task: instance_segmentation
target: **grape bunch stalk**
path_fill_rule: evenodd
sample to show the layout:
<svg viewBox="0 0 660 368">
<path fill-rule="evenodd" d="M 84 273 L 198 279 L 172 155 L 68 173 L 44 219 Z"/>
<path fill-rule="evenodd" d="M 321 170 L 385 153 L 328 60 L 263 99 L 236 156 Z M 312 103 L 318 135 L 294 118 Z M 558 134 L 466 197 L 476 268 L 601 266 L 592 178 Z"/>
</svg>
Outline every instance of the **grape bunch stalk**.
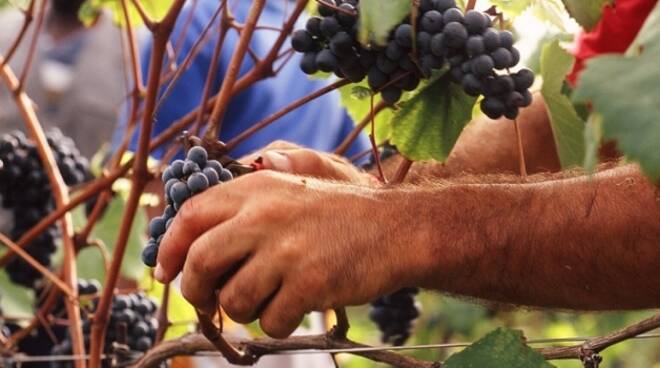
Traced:
<svg viewBox="0 0 660 368">
<path fill-rule="evenodd" d="M 162 178 L 167 205 L 162 216 L 153 218 L 149 225 L 149 232 L 150 238 L 142 254 L 142 262 L 151 267 L 155 267 L 157 260 L 159 246 L 166 231 L 170 226 L 181 207 L 189 198 L 204 191 L 208 188 L 233 179 L 233 174 L 218 161 L 209 159 L 206 149 L 200 146 L 194 146 L 187 152 L 186 160 L 174 160 L 162 174 Z"/>
<path fill-rule="evenodd" d="M 54 201 L 46 172 L 40 160 L 36 146 L 19 131 L 15 131 L 0 138 L 0 160 L 3 164 L 0 168 L 0 195 L 3 207 L 9 210 L 13 216 L 13 226 L 9 235 L 15 241 L 54 209 Z M 72 140 L 56 129 L 46 132 L 47 140 L 52 150 L 59 169 L 66 184 L 70 186 L 80 184 L 91 178 L 88 161 L 78 150 Z M 27 245 L 25 250 L 40 263 L 47 267 L 51 265 L 51 256 L 55 251 L 59 234 L 56 226 L 52 226 Z M 43 276 L 22 259 L 15 257 L 5 268 L 13 282 L 33 289 Z"/>
<path fill-rule="evenodd" d="M 328 0 L 318 6 L 320 16 L 309 18 L 304 29 L 294 31 L 291 41 L 293 49 L 304 54 L 300 66 L 304 73 L 328 72 L 356 83 L 366 78 L 370 88 L 389 104 L 395 104 L 402 96 L 403 92 L 417 90 L 421 80 L 431 78 L 435 71 L 447 71 L 453 82 L 461 85 L 464 92 L 471 96 L 484 96 L 480 106 L 483 112 L 492 119 L 504 118 L 515 119 L 518 115 L 519 109 L 531 105 L 532 95 L 529 90 L 534 81 L 534 74 L 527 68 L 514 73 L 508 72 L 520 63 L 520 53 L 513 45 L 515 41 L 511 32 L 498 30 L 492 27 L 492 20 L 488 14 L 474 10 L 462 11 L 453 0 L 422 0 L 414 23 L 409 17 L 392 30 L 385 45 L 362 45 L 357 38 L 359 26 L 359 0 Z"/>
</svg>

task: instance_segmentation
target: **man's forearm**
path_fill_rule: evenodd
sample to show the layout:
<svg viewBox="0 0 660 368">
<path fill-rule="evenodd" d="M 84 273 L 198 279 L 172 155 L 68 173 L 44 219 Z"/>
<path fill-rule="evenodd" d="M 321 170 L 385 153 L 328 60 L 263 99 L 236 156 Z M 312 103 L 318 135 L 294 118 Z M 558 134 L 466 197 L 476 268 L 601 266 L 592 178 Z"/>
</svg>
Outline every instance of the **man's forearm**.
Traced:
<svg viewBox="0 0 660 368">
<path fill-rule="evenodd" d="M 599 310 L 656 307 L 660 306 L 660 194 L 633 165 L 600 172 L 590 179 L 586 176 L 524 184 L 464 184 L 441 186 L 427 185 L 398 190 L 405 211 L 415 218 L 416 228 L 410 229 L 411 239 L 420 245 L 419 268 L 427 272 L 419 277 L 424 286 L 452 293 L 516 304 L 550 307 Z"/>
</svg>

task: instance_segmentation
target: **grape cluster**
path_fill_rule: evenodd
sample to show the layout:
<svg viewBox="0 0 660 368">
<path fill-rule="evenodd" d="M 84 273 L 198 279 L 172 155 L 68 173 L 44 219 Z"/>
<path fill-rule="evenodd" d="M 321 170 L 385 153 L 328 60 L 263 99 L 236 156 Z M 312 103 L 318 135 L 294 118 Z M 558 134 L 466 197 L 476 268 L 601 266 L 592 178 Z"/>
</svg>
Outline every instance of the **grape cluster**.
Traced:
<svg viewBox="0 0 660 368">
<path fill-rule="evenodd" d="M 156 265 L 158 250 L 162 238 L 185 201 L 194 195 L 202 192 L 210 187 L 233 179 L 233 174 L 217 160 L 209 160 L 207 151 L 202 146 L 194 146 L 187 152 L 186 160 L 176 160 L 162 173 L 162 178 L 167 205 L 162 216 L 153 218 L 149 225 L 149 232 L 150 238 L 142 254 L 142 259 L 145 264 L 151 267 Z"/>
<path fill-rule="evenodd" d="M 393 293 L 382 297 L 376 300 L 371 303 L 372 307 L 369 315 L 371 320 L 377 324 L 382 334 L 382 342 L 391 344 L 397 346 L 403 345 L 410 336 L 415 321 L 420 314 L 419 306 L 415 299 L 415 297 L 419 290 L 416 288 L 405 288 Z"/>
<path fill-rule="evenodd" d="M 47 175 L 40 160 L 35 144 L 26 138 L 22 132 L 17 131 L 0 137 L 0 160 L 3 164 L 0 168 L 0 196 L 4 207 L 13 213 L 13 227 L 9 235 L 15 241 L 54 209 L 54 202 Z M 52 150 L 59 169 L 67 185 L 79 185 L 91 177 L 87 159 L 81 155 L 70 138 L 66 137 L 56 128 L 47 133 L 47 140 Z M 50 266 L 51 256 L 55 251 L 58 234 L 57 228 L 53 226 L 41 234 L 24 249 L 44 266 Z M 40 273 L 30 266 L 22 258 L 15 257 L 6 267 L 12 282 L 28 287 L 34 287 L 36 282 L 41 279 Z"/>
<path fill-rule="evenodd" d="M 40 324 L 38 328 L 32 330 L 29 335 L 19 341 L 16 347 L 17 351 L 28 356 L 51 356 L 53 348 L 57 342 L 65 340 L 67 336 L 67 326 L 63 323 L 54 323 L 46 328 Z M 101 287 L 99 282 L 95 280 L 85 280 L 79 279 L 77 285 L 78 292 L 80 296 L 93 296 L 97 294 Z M 65 313 L 64 297 L 60 297 L 51 312 L 54 318 L 62 319 L 66 317 Z M 23 363 L 22 366 L 28 368 L 51 368 L 51 363 L 47 362 L 31 362 L 29 363 Z M 13 322 L 6 325 L 4 333 L 7 337 L 21 329 L 19 325 Z M 36 291 L 37 295 L 45 295 L 46 289 L 40 286 Z"/>
<path fill-rule="evenodd" d="M 319 17 L 310 17 L 305 28 L 294 32 L 291 39 L 293 49 L 304 54 L 300 66 L 304 73 L 313 74 L 319 71 L 333 72 L 339 77 L 358 83 L 366 77 L 370 88 L 375 92 L 379 92 L 386 103 L 394 104 L 401 98 L 403 91 L 411 91 L 417 88 L 421 80 L 430 78 L 434 70 L 448 69 L 453 82 L 460 84 L 465 92 L 472 96 L 484 95 L 481 105 L 482 111 L 491 118 L 495 119 L 504 116 L 510 119 L 517 118 L 519 108 L 531 105 L 532 96 L 529 90 L 534 80 L 534 74 L 527 68 L 511 75 L 508 70 L 520 62 L 520 53 L 513 45 L 514 41 L 511 32 L 493 29 L 491 19 L 487 14 L 474 10 L 464 12 L 458 8 L 454 0 L 422 0 L 414 27 L 409 17 L 392 31 L 385 46 L 363 46 L 357 41 L 358 23 L 358 0 L 327 0 L 327 4 L 319 4 Z"/>
<path fill-rule="evenodd" d="M 116 342 L 124 344 L 132 351 L 144 352 L 150 349 L 154 344 L 158 327 L 158 322 L 156 317 L 157 307 L 154 301 L 141 292 L 115 296 L 113 300 L 109 323 L 106 334 L 103 353 L 112 353 Z M 85 338 L 85 348 L 89 349 L 90 342 L 89 337 L 92 322 L 89 315 L 94 312 L 98 304 L 98 299 L 94 299 L 90 310 L 83 317 L 83 331 Z M 71 342 L 68 336 L 58 344 L 51 349 L 51 355 L 69 355 L 73 353 Z M 50 368 L 66 368 L 74 366 L 73 362 L 54 362 Z M 103 367 L 109 367 L 111 362 L 105 361 Z"/>
</svg>

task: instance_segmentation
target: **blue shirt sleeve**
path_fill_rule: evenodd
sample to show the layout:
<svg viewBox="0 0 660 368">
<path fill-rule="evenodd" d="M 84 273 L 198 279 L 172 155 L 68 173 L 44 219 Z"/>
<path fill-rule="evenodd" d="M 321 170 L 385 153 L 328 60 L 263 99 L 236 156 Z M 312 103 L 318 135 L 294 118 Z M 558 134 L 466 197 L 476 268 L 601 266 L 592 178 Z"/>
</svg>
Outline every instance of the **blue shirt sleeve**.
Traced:
<svg viewBox="0 0 660 368">
<path fill-rule="evenodd" d="M 250 153 L 275 140 L 282 139 L 323 151 L 331 151 L 338 146 L 353 128 L 354 124 L 340 104 L 338 92 L 325 95 L 290 113 L 257 133 L 236 148 L 231 154 L 236 157 Z M 275 77 L 264 79 L 233 98 L 229 105 L 223 123 L 220 139 L 226 141 L 298 99 L 306 96 L 327 85 L 327 81 L 309 79 L 299 70 L 300 54 L 296 53 Z M 152 135 L 156 136 L 199 105 L 217 38 L 216 27 L 211 29 L 208 39 L 189 67 L 171 89 L 171 93 L 165 99 L 156 115 Z M 200 0 L 184 40 L 178 63 L 181 64 L 210 20 L 217 7 L 217 0 Z M 238 40 L 237 32 L 229 31 L 220 58 L 218 78 L 212 90 L 217 93 Z M 285 18 L 284 1 L 268 1 L 259 23 L 279 28 Z M 279 33 L 263 29 L 256 31 L 251 44 L 251 49 L 260 58 L 266 55 L 276 40 Z M 349 157 L 369 148 L 368 139 L 362 134 L 346 153 Z M 238 21 L 243 21 L 247 15 L 251 1 L 238 1 L 232 10 Z M 182 35 L 190 7 L 186 7 L 179 18 L 172 36 L 173 43 Z M 152 45 L 150 41 L 143 48 L 143 75 L 147 76 Z M 243 75 L 251 69 L 255 62 L 247 54 L 239 74 Z M 114 142 L 115 148 L 124 129 L 127 114 L 124 110 Z M 156 157 L 161 157 L 165 149 L 159 148 L 152 154 Z M 138 131 L 130 143 L 134 150 L 137 144 Z M 289 10 L 294 5 L 288 4 Z"/>
</svg>

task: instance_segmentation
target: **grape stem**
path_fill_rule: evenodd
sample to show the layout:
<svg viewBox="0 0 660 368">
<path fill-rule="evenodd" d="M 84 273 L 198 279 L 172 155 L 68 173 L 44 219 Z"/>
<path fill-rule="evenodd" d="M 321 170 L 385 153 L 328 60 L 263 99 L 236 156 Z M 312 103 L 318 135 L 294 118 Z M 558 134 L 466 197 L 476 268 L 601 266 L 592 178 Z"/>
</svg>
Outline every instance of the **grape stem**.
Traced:
<svg viewBox="0 0 660 368">
<path fill-rule="evenodd" d="M 31 0 L 26 10 L 23 11 L 24 15 L 23 23 L 21 28 L 17 36 L 14 40 L 7 52 L 5 58 L 2 62 L 0 66 L 3 67 L 9 63 L 26 34 L 29 27 L 34 18 L 33 16 L 35 4 L 36 0 Z"/>
<path fill-rule="evenodd" d="M 521 130 L 517 119 L 513 119 L 517 143 L 519 161 L 520 169 L 520 173 L 521 177 L 525 178 L 528 174 L 527 169 L 525 157 Z"/>
<path fill-rule="evenodd" d="M 469 0 L 466 6 L 466 10 L 470 10 L 475 9 L 477 0 Z"/>
</svg>

